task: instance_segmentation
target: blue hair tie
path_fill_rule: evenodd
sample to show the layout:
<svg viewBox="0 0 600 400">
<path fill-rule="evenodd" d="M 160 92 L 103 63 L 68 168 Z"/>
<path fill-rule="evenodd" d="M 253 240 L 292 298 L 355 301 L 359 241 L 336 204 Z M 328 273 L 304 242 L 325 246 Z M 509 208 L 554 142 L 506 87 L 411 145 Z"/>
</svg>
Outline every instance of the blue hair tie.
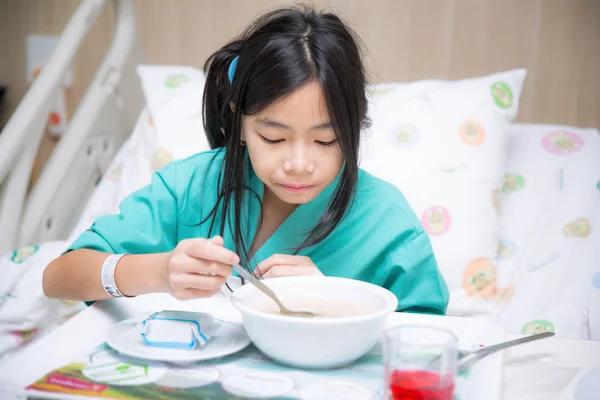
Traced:
<svg viewBox="0 0 600 400">
<path fill-rule="evenodd" d="M 231 62 L 228 69 L 228 76 L 230 84 L 232 83 L 239 58 L 239 56 L 236 56 Z"/>
</svg>

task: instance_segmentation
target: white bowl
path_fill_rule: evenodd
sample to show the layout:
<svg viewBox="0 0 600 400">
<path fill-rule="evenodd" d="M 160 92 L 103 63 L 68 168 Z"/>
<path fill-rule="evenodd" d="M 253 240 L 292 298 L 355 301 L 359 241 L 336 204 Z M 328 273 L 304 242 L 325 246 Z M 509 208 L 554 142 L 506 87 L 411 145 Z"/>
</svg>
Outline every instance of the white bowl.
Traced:
<svg viewBox="0 0 600 400">
<path fill-rule="evenodd" d="M 315 297 L 343 301 L 357 302 L 374 311 L 364 315 L 335 318 L 304 318 L 287 316 L 260 311 L 260 304 L 264 304 L 268 297 L 249 283 L 235 290 L 232 296 L 232 303 L 240 312 L 244 326 L 250 338 L 257 348 L 276 361 L 290 366 L 309 369 L 338 367 L 352 362 L 365 354 L 376 345 L 384 328 L 387 316 L 396 310 L 398 303 L 396 296 L 388 290 L 375 285 L 355 280 L 331 277 L 282 277 L 263 280 L 264 284 L 273 290 L 285 305 L 286 298 L 306 298 Z"/>
</svg>

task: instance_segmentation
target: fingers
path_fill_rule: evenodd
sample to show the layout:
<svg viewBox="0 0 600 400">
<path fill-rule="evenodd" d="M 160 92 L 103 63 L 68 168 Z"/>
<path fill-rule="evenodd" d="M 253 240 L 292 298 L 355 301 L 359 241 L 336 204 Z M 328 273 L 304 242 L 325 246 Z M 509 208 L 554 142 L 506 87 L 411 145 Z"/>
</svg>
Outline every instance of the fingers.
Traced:
<svg viewBox="0 0 600 400">
<path fill-rule="evenodd" d="M 212 261 L 203 260 L 191 257 L 184 254 L 176 254 L 171 260 L 171 270 L 175 273 L 191 274 L 212 275 L 220 276 L 226 278 L 232 274 L 232 269 L 230 265 Z"/>
<path fill-rule="evenodd" d="M 223 246 L 223 239 L 217 236 L 209 240 L 203 239 L 189 239 L 182 241 L 179 245 L 186 254 L 192 257 L 203 260 L 213 261 L 227 265 L 231 265 L 239 263 L 239 257 L 233 252 Z"/>
<path fill-rule="evenodd" d="M 281 254 L 275 254 L 260 263 L 257 268 L 259 273 L 264 275 L 268 273 L 270 269 L 276 266 L 301 266 L 312 267 L 313 264 L 310 258 L 302 256 Z"/>
<path fill-rule="evenodd" d="M 169 292 L 176 298 L 180 300 L 208 297 L 218 293 L 232 272 L 231 264 L 239 262 L 238 255 L 223 247 L 224 241 L 219 235 L 208 240 L 199 238 L 183 240 L 178 245 L 175 251 L 171 253 L 169 264 L 169 271 L 168 280 L 170 288 Z"/>
<path fill-rule="evenodd" d="M 171 286 L 174 292 L 180 292 L 189 289 L 208 291 L 217 291 L 226 283 L 226 277 L 216 275 L 214 276 L 185 273 L 180 273 L 171 275 Z"/>
<path fill-rule="evenodd" d="M 210 239 L 208 239 L 208 242 L 211 244 L 216 245 L 221 247 L 224 245 L 224 241 L 222 237 L 217 235 Z"/>
<path fill-rule="evenodd" d="M 263 279 L 290 276 L 312 276 L 314 273 L 314 268 L 311 264 L 311 266 L 274 266 L 267 272 L 263 275 Z"/>
</svg>

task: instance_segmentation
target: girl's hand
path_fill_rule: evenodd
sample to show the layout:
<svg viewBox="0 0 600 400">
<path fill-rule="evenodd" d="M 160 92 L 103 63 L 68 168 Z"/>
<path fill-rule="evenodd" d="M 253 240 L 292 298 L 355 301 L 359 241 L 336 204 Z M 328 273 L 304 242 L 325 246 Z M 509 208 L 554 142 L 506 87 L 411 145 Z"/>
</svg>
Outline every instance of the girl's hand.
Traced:
<svg viewBox="0 0 600 400">
<path fill-rule="evenodd" d="M 209 297 L 217 293 L 232 273 L 232 265 L 239 262 L 239 257 L 234 253 L 223 247 L 223 239 L 217 236 L 209 240 L 200 238 L 182 240 L 172 252 L 168 253 L 168 260 L 165 266 L 163 278 L 167 292 L 179 300 Z"/>
<path fill-rule="evenodd" d="M 304 256 L 276 254 L 261 262 L 258 266 L 255 272 L 256 275 L 265 279 L 269 278 L 289 276 L 304 276 L 323 275 L 319 269 L 315 265 L 310 258 Z"/>
</svg>

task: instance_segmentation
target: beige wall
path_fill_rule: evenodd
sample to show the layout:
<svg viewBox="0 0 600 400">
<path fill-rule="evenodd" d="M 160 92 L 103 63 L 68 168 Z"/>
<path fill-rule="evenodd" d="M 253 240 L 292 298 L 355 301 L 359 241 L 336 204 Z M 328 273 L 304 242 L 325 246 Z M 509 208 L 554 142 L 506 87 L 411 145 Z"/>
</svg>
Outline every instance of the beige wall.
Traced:
<svg viewBox="0 0 600 400">
<path fill-rule="evenodd" d="M 79 2 L 72 0 L 0 0 L 0 82 L 9 85 L 8 100 L 10 109 L 14 110 L 27 89 L 26 64 L 26 40 L 28 34 L 37 34 L 60 35 Z M 69 96 L 68 101 L 76 104 L 84 92 L 110 43 L 113 25 L 112 6 L 106 7 L 101 16 L 90 31 L 75 59 L 74 66 L 74 85 Z"/>
<path fill-rule="evenodd" d="M 362 38 L 368 52 L 367 61 L 373 82 L 402 81 L 432 78 L 465 78 L 523 66 L 529 70 L 518 120 L 526 122 L 541 122 L 600 127 L 600 0 L 315 0 L 314 4 L 338 11 L 352 25 Z M 136 0 L 139 33 L 144 46 L 147 62 L 155 64 L 187 64 L 200 67 L 209 54 L 237 33 L 252 17 L 268 8 L 291 3 L 286 1 L 266 0 Z M 28 33 L 60 33 L 78 2 L 73 0 L 0 0 L 0 80 L 11 85 L 10 101 L 14 107 L 25 91 L 25 38 Z M 112 21 L 112 5 L 108 6 L 87 39 L 75 65 L 75 84 L 72 95 L 72 102 L 79 99 L 110 40 Z"/>
</svg>

